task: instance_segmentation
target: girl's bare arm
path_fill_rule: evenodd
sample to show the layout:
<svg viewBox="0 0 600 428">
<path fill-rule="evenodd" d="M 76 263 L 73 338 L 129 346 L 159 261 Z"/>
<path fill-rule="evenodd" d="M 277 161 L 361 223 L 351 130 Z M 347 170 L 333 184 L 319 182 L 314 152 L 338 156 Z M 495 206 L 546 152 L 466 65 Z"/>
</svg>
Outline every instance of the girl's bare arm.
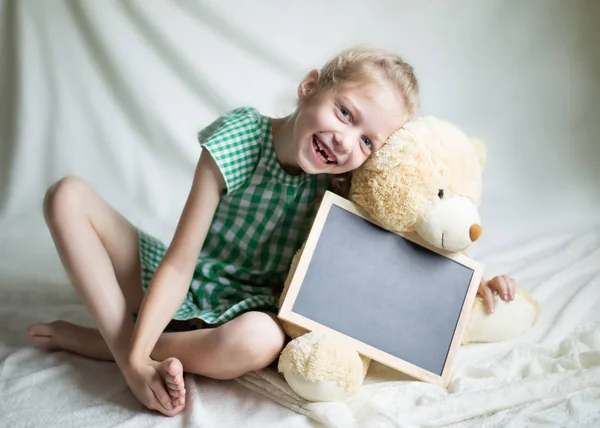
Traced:
<svg viewBox="0 0 600 428">
<path fill-rule="evenodd" d="M 181 304 L 188 290 L 195 266 L 221 196 L 225 188 L 225 182 L 221 173 L 208 151 L 203 149 L 196 168 L 191 189 L 171 243 L 156 271 L 143 300 L 133 334 L 129 356 L 130 363 L 143 363 L 147 361 L 160 335 Z"/>
</svg>

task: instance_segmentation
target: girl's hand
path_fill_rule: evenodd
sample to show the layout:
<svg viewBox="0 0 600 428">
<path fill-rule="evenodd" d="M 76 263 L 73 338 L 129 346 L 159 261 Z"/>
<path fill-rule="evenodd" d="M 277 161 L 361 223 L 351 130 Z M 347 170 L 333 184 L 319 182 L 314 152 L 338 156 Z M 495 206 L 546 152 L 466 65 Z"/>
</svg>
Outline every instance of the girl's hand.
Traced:
<svg viewBox="0 0 600 428">
<path fill-rule="evenodd" d="M 175 407 L 172 402 L 172 398 L 166 389 L 164 381 L 157 369 L 159 363 L 150 359 L 144 363 L 129 364 L 123 371 L 126 382 L 132 392 L 139 401 L 149 409 L 158 411 L 167 416 L 173 416 L 183 410 L 184 406 L 182 405 Z"/>
<path fill-rule="evenodd" d="M 516 288 L 516 281 L 507 275 L 500 275 L 502 276 L 497 276 L 489 280 L 482 279 L 479 286 L 478 294 L 482 296 L 488 313 L 494 313 L 494 300 L 493 295 L 498 294 L 501 299 L 507 302 L 513 300 Z"/>
</svg>

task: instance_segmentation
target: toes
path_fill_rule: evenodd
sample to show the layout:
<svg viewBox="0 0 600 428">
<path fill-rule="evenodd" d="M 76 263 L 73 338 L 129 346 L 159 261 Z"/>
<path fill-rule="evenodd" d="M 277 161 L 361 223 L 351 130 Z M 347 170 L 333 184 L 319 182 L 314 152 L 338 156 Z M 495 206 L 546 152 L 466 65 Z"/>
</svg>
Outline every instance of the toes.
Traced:
<svg viewBox="0 0 600 428">
<path fill-rule="evenodd" d="M 184 408 L 183 406 L 179 406 L 174 404 L 174 408 L 170 410 L 168 410 L 163 408 L 159 409 L 155 409 L 157 410 L 164 415 L 168 417 L 173 417 L 179 414 Z"/>
<path fill-rule="evenodd" d="M 27 330 L 29 336 L 31 341 L 37 344 L 43 348 L 49 350 L 54 350 L 59 348 L 57 341 L 56 332 L 51 324 L 35 324 L 30 326 Z"/>
<path fill-rule="evenodd" d="M 183 405 L 183 399 L 185 396 L 185 385 L 183 379 L 183 368 L 181 362 L 175 358 L 170 358 L 160 363 L 158 368 L 159 374 L 163 377 L 166 388 L 170 396 L 174 399 L 172 404 L 177 405 L 176 400 L 182 400 L 181 405 Z"/>
<path fill-rule="evenodd" d="M 170 375 L 166 375 L 165 380 L 165 382 L 170 389 L 175 390 L 180 390 L 184 389 L 184 386 L 183 377 L 181 376 L 174 377 Z"/>
<path fill-rule="evenodd" d="M 168 375 L 172 376 L 174 378 L 182 378 L 183 372 L 183 368 L 181 363 L 178 359 L 174 358 L 170 358 L 164 361 L 164 362 L 166 366 L 166 370 Z"/>
<path fill-rule="evenodd" d="M 29 327 L 27 331 L 29 335 L 33 338 L 40 337 L 48 337 L 52 336 L 54 330 L 51 324 L 34 324 Z"/>
<path fill-rule="evenodd" d="M 53 338 L 49 336 L 33 336 L 33 334 L 30 338 L 32 341 L 43 345 L 48 345 L 54 342 Z"/>
<path fill-rule="evenodd" d="M 27 331 L 31 341 L 32 341 L 44 347 L 45 348 L 50 349 L 55 346 L 55 333 L 53 327 L 49 324 L 35 324 L 30 326 Z"/>
<path fill-rule="evenodd" d="M 174 391 L 181 391 L 185 389 L 185 386 L 183 381 L 176 382 L 174 381 L 168 380 L 167 379 L 165 383 L 168 389 Z"/>
<path fill-rule="evenodd" d="M 180 390 L 184 389 L 183 374 L 183 368 L 181 363 L 178 359 L 174 358 L 169 358 L 162 363 L 165 369 L 164 377 L 165 375 L 165 381 L 171 389 Z"/>
<path fill-rule="evenodd" d="M 180 389 L 182 390 L 168 388 L 168 392 L 171 397 L 174 398 L 185 397 L 186 391 L 185 389 Z"/>
</svg>

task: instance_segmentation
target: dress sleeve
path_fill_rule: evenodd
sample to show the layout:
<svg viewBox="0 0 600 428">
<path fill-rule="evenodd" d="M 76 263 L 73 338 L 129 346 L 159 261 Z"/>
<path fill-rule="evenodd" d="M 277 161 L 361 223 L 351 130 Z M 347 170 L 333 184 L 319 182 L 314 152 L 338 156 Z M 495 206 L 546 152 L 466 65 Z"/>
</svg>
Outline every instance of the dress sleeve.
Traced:
<svg viewBox="0 0 600 428">
<path fill-rule="evenodd" d="M 260 114 L 254 109 L 248 108 L 240 108 L 226 113 L 198 133 L 198 139 L 202 148 L 207 150 L 211 154 L 223 176 L 227 187 L 226 194 L 234 192 L 244 185 L 251 177 L 259 161 L 262 141 L 262 122 Z"/>
</svg>

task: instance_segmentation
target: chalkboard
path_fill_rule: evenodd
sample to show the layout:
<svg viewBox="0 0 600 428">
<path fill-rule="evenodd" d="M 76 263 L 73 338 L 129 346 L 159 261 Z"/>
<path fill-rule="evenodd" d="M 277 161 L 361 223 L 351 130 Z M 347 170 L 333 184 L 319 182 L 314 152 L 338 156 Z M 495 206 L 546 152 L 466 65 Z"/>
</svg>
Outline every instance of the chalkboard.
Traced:
<svg viewBox="0 0 600 428">
<path fill-rule="evenodd" d="M 419 379 L 447 386 L 453 356 L 458 348 L 481 276 L 481 265 L 461 254 L 450 253 L 432 247 L 414 236 L 393 233 L 382 228 L 362 215 L 356 205 L 328 191 L 319 210 L 280 312 L 279 317 L 309 330 L 319 330 L 337 333 L 345 338 L 362 354 Z"/>
</svg>

